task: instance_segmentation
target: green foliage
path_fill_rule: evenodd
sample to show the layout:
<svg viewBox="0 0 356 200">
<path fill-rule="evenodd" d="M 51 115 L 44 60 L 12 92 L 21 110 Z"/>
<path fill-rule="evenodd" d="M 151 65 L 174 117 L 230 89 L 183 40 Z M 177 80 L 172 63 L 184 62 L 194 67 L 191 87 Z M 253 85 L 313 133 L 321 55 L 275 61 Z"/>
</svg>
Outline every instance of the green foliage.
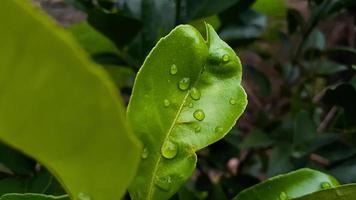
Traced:
<svg viewBox="0 0 356 200">
<path fill-rule="evenodd" d="M 65 0 L 86 13 L 88 19 L 67 28 L 93 61 L 102 66 L 92 65 L 68 36 L 41 16 L 33 18 L 34 14 L 24 20 L 38 25 L 23 25 L 23 14 L 6 8 L 10 0 L 5 0 L 0 9 L 1 22 L 0 87 L 0 103 L 7 101 L 0 111 L 0 196 L 6 193 L 37 193 L 62 197 L 66 193 L 62 187 L 63 181 L 48 163 L 22 149 L 46 140 L 54 133 L 61 131 L 67 140 L 78 137 L 82 140 L 73 151 L 67 150 L 68 144 L 54 137 L 50 143 L 33 148 L 44 154 L 66 151 L 71 156 L 63 156 L 73 164 L 90 158 L 97 167 L 89 164 L 75 168 L 84 178 L 75 178 L 75 182 L 81 184 L 90 178 L 90 186 L 96 187 L 97 178 L 103 181 L 99 185 L 118 189 L 122 195 L 130 179 L 114 177 L 118 170 L 130 177 L 135 169 L 117 161 L 123 156 L 138 155 L 137 148 L 133 152 L 128 148 L 122 153 L 120 147 L 109 148 L 115 139 L 105 138 L 105 133 L 120 134 L 130 133 L 122 119 L 122 107 L 117 108 L 116 93 L 120 92 L 126 105 L 129 101 L 135 77 L 138 71 L 136 84 L 132 99 L 138 107 L 135 112 L 138 117 L 133 129 L 142 131 L 137 133 L 144 142 L 140 170 L 130 188 L 132 196 L 135 192 L 143 198 L 150 198 L 147 185 L 152 186 L 152 199 L 172 196 L 171 200 L 183 200 L 231 199 L 243 191 L 252 191 L 276 180 L 277 189 L 258 194 L 260 199 L 273 195 L 279 200 L 290 197 L 296 187 L 307 200 L 332 199 L 354 199 L 354 185 L 347 185 L 325 190 L 319 179 L 302 176 L 307 182 L 282 181 L 284 176 L 308 172 L 319 177 L 330 177 L 320 172 L 304 170 L 281 175 L 304 167 L 315 169 L 332 175 L 342 183 L 356 182 L 356 103 L 356 51 L 354 47 L 354 12 L 356 5 L 354 0 L 319 0 L 297 1 L 263 0 L 169 0 Z M 208 137 L 225 135 L 205 132 L 214 128 L 205 124 L 224 123 L 225 117 L 220 115 L 220 111 L 228 116 L 239 111 L 225 109 L 226 97 L 234 93 L 227 91 L 232 85 L 221 87 L 220 81 L 230 78 L 224 76 L 207 85 L 208 93 L 202 88 L 179 91 L 177 83 L 185 76 L 193 79 L 202 67 L 195 64 L 209 62 L 210 44 L 205 42 L 205 22 L 211 24 L 220 36 L 240 56 L 244 73 L 242 83 L 249 98 L 249 103 L 237 126 L 233 126 L 229 134 L 218 142 Z M 73 10 L 62 13 L 68 7 L 61 1 L 34 0 L 40 2 L 44 9 L 61 22 L 73 17 Z M 24 135 L 23 130 L 29 130 L 26 145 L 17 146 L 9 145 L 2 139 L 3 129 L 13 126 Z M 195 115 L 200 121 L 194 118 L 195 109 L 181 103 L 181 96 L 190 93 L 196 98 L 200 91 L 200 101 L 192 100 L 194 106 L 203 105 L 204 116 L 199 110 Z M 179 109 L 183 105 L 182 117 L 189 118 L 189 123 L 172 123 L 172 114 Z M 31 91 L 48 72 L 52 75 L 44 83 L 47 89 L 36 92 Z M 163 145 L 169 124 L 176 127 L 167 138 L 176 145 Z M 83 138 L 98 149 L 95 153 L 88 153 L 83 143 Z M 157 174 L 162 176 L 152 177 L 152 166 L 160 158 Z M 166 156 L 175 158 L 167 159 L 161 156 L 161 146 L 169 147 Z M 100 67 L 106 70 L 116 84 L 116 88 L 101 71 Z M 210 94 L 209 104 L 200 104 L 206 94 Z M 34 194 L 8 194 L 16 199 Z M 173 62 L 178 72 L 173 76 L 169 75 Z M 172 38 L 172 33 L 156 44 L 161 38 L 173 30 L 177 37 Z M 104 108 L 100 107 L 103 101 L 115 104 Z M 108 117 L 118 108 L 120 117 Z M 89 156 L 69 160 L 84 152 Z M 219 111 L 215 116 L 206 112 L 215 109 Z M 21 32 L 12 31 L 17 25 L 22 26 Z M 182 33 L 182 29 L 189 30 L 194 36 Z M 141 98 L 137 93 L 154 95 Z M 51 121 L 59 119 L 68 126 Z M 105 88 L 111 95 L 98 92 Z M 187 84 L 187 79 L 183 79 L 183 89 Z M 194 124 L 204 124 L 196 130 Z M 106 148 L 116 152 L 103 152 Z M 197 29 L 184 25 L 179 24 L 190 24 Z M 114 159 L 114 167 L 108 161 Z M 130 200 L 128 193 L 123 199 Z M 42 150 L 49 147 L 49 153 Z M 72 115 L 80 109 L 80 114 Z M 95 132 L 95 137 L 87 138 Z M 11 139 L 22 140 L 17 136 Z M 145 184 L 148 180 L 157 181 Z M 194 48 L 195 42 L 201 44 Z M 104 138 L 112 142 L 107 144 Z M 88 119 L 92 119 L 90 127 Z"/>
<path fill-rule="evenodd" d="M 240 61 L 231 48 L 219 38 L 211 26 L 207 24 L 207 41 L 205 41 L 197 30 L 190 26 L 179 26 L 168 35 L 159 41 L 147 58 L 136 79 L 128 110 L 128 117 L 138 138 L 144 143 L 143 159 L 135 179 L 131 186 L 130 193 L 133 199 L 166 199 L 174 194 L 193 172 L 196 162 L 196 151 L 222 138 L 232 127 L 245 108 L 247 103 L 246 95 L 241 85 L 241 66 Z"/>
<path fill-rule="evenodd" d="M 338 186 L 340 184 L 333 177 L 317 171 L 308 169 L 302 169 L 286 174 L 277 176 L 269 179 L 263 182 L 245 190 L 238 194 L 233 200 L 251 200 L 256 199 L 273 200 L 278 199 L 283 200 L 290 199 L 298 197 L 327 188 Z"/>
<path fill-rule="evenodd" d="M 356 188 L 356 184 L 347 184 L 349 185 L 344 185 L 333 188 L 328 189 L 316 192 L 299 198 L 295 198 L 294 200 L 316 200 L 320 199 L 327 200 L 348 200 L 355 199 L 356 197 L 356 192 L 355 194 Z"/>
<path fill-rule="evenodd" d="M 135 172 L 139 156 L 139 145 L 131 133 L 124 118 L 124 110 L 118 97 L 115 93 L 115 88 L 105 73 L 97 66 L 92 64 L 69 36 L 31 6 L 21 0 L 4 0 L 0 9 L 1 28 L 0 37 L 2 45 L 0 56 L 0 137 L 1 141 L 16 148 L 37 160 L 51 171 L 59 180 L 73 199 L 82 196 L 88 196 L 94 199 L 114 199 L 123 196 L 127 187 Z M 16 171 L 21 172 L 27 169 L 12 168 Z M 7 161 L 8 166 L 12 167 L 12 162 Z M 20 157 L 19 162 L 27 162 Z M 26 36 L 24 41 L 24 32 Z"/>
</svg>

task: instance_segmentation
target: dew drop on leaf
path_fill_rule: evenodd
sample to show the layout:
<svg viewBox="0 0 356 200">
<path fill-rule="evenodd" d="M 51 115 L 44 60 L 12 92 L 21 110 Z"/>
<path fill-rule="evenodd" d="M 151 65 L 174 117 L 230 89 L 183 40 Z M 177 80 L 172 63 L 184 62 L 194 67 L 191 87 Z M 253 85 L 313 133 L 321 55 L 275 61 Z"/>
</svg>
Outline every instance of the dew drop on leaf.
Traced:
<svg viewBox="0 0 356 200">
<path fill-rule="evenodd" d="M 186 78 L 181 79 L 178 84 L 178 87 L 179 89 L 184 91 L 188 89 L 190 85 L 190 78 L 184 77 Z"/>
<path fill-rule="evenodd" d="M 288 200 L 288 197 L 286 193 L 285 192 L 281 192 L 279 196 L 279 200 Z"/>
<path fill-rule="evenodd" d="M 217 126 L 215 129 L 216 134 L 217 133 L 221 133 L 223 130 L 224 129 L 220 126 Z"/>
<path fill-rule="evenodd" d="M 90 196 L 82 192 L 80 192 L 77 197 L 78 197 L 79 200 L 91 200 Z"/>
<path fill-rule="evenodd" d="M 193 115 L 195 119 L 200 121 L 204 120 L 205 116 L 205 114 L 203 110 L 199 109 L 197 110 L 193 113 Z"/>
<path fill-rule="evenodd" d="M 201 96 L 201 94 L 199 90 L 197 88 L 193 87 L 190 91 L 190 95 L 192 99 L 197 100 L 199 100 Z"/>
<path fill-rule="evenodd" d="M 225 54 L 222 56 L 222 61 L 225 63 L 229 62 L 230 58 L 229 59 L 229 55 Z"/>
<path fill-rule="evenodd" d="M 326 189 L 331 188 L 331 184 L 328 182 L 322 182 L 321 184 L 321 188 L 324 189 Z"/>
<path fill-rule="evenodd" d="M 164 99 L 164 103 L 163 101 L 164 107 L 169 107 L 170 105 L 170 101 L 168 99 Z"/>
<path fill-rule="evenodd" d="M 170 68 L 170 74 L 173 75 L 177 74 L 178 70 L 176 65 L 174 64 L 172 64 Z"/>
<path fill-rule="evenodd" d="M 231 98 L 229 101 L 230 104 L 232 105 L 236 105 L 237 102 L 236 99 Z"/>
<path fill-rule="evenodd" d="M 194 131 L 197 133 L 201 131 L 201 128 L 198 124 L 196 127 L 195 125 Z"/>
<path fill-rule="evenodd" d="M 166 141 L 163 145 L 161 149 L 161 152 L 162 156 L 168 159 L 172 159 L 173 158 L 177 155 L 178 151 L 178 146 L 174 143 L 168 140 L 169 141 Z"/>
<path fill-rule="evenodd" d="M 148 149 L 146 148 L 144 148 L 142 152 L 141 157 L 142 159 L 146 159 L 148 157 L 149 153 Z"/>
<path fill-rule="evenodd" d="M 155 180 L 155 185 L 159 188 L 165 191 L 169 191 L 171 187 L 171 183 L 172 181 L 170 176 L 164 177 L 159 177 L 157 176 Z"/>
<path fill-rule="evenodd" d="M 193 103 L 191 101 L 188 105 L 189 108 L 192 108 L 193 107 Z"/>
</svg>

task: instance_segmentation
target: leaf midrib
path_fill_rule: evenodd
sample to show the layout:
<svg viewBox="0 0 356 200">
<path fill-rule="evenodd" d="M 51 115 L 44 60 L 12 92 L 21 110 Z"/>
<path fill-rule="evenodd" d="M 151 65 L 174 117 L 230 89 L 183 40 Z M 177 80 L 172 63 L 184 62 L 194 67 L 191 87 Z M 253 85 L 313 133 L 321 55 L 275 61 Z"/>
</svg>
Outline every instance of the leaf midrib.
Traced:
<svg viewBox="0 0 356 200">
<path fill-rule="evenodd" d="M 198 76 L 196 80 L 188 90 L 187 88 L 187 91 L 184 97 L 181 105 L 177 112 L 177 113 L 168 131 L 168 132 L 163 141 L 160 148 L 159 149 L 160 152 L 163 144 L 164 145 L 166 141 L 167 141 L 173 130 L 173 129 L 177 123 L 178 118 L 180 115 L 182 111 L 190 92 L 190 89 L 195 86 L 200 79 L 201 77 L 202 72 L 204 68 L 205 64 L 204 64 L 200 71 Z M 155 165 L 153 171 L 151 179 L 149 186 L 148 195 L 147 195 L 149 200 L 152 199 L 153 194 L 153 190 L 154 180 L 155 179 L 159 164 L 163 156 L 159 151 L 159 156 Z"/>
</svg>

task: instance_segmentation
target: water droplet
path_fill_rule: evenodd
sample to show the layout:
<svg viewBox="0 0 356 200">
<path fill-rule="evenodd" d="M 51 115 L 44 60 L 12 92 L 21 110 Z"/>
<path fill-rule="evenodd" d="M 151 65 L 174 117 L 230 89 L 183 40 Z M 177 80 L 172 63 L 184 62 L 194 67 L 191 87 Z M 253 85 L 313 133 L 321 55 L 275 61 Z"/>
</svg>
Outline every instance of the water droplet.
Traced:
<svg viewBox="0 0 356 200">
<path fill-rule="evenodd" d="M 179 89 L 185 91 L 183 90 L 187 90 L 189 88 L 190 84 L 190 78 L 184 77 L 186 78 L 181 79 L 178 84 Z"/>
<path fill-rule="evenodd" d="M 155 180 L 155 185 L 159 188 L 165 191 L 169 191 L 170 190 L 172 181 L 170 176 L 164 177 L 159 177 L 157 176 Z"/>
<path fill-rule="evenodd" d="M 230 58 L 229 59 L 229 55 L 225 54 L 222 56 L 222 61 L 225 63 L 229 62 Z"/>
<path fill-rule="evenodd" d="M 231 98 L 229 101 L 230 104 L 232 105 L 236 105 L 237 102 L 236 99 Z"/>
<path fill-rule="evenodd" d="M 203 110 L 200 109 L 196 110 L 193 114 L 194 118 L 200 121 L 204 120 L 205 116 L 205 114 Z"/>
<path fill-rule="evenodd" d="M 164 107 L 169 107 L 170 105 L 170 101 L 168 99 L 164 99 L 164 103 L 163 101 Z"/>
<path fill-rule="evenodd" d="M 282 200 L 288 200 L 288 197 L 286 193 L 285 192 L 281 192 L 279 196 L 279 199 Z"/>
<path fill-rule="evenodd" d="M 170 74 L 173 75 L 177 74 L 178 70 L 176 65 L 174 64 L 172 64 L 170 68 Z"/>
<path fill-rule="evenodd" d="M 224 129 L 220 126 L 217 126 L 215 129 L 216 134 L 217 133 L 221 133 L 223 130 Z"/>
<path fill-rule="evenodd" d="M 163 145 L 161 149 L 162 156 L 168 159 L 172 159 L 173 158 L 177 155 L 178 151 L 178 146 L 172 142 L 170 141 L 166 141 Z"/>
<path fill-rule="evenodd" d="M 195 125 L 194 131 L 197 133 L 201 131 L 201 128 L 198 124 L 196 127 Z"/>
<path fill-rule="evenodd" d="M 191 101 L 188 105 L 189 108 L 192 108 L 193 107 L 193 103 Z"/>
<path fill-rule="evenodd" d="M 142 159 L 146 159 L 148 157 L 149 153 L 148 149 L 146 148 L 144 148 L 142 152 L 141 157 Z"/>
<path fill-rule="evenodd" d="M 82 192 L 80 192 L 77 197 L 78 197 L 79 200 L 91 200 L 90 196 Z"/>
<path fill-rule="evenodd" d="M 190 91 L 190 95 L 192 99 L 197 100 L 199 100 L 201 96 L 201 94 L 199 90 L 197 88 L 193 87 Z"/>
<path fill-rule="evenodd" d="M 331 184 L 328 182 L 322 182 L 321 184 L 321 188 L 324 189 L 326 189 L 331 188 Z"/>
</svg>

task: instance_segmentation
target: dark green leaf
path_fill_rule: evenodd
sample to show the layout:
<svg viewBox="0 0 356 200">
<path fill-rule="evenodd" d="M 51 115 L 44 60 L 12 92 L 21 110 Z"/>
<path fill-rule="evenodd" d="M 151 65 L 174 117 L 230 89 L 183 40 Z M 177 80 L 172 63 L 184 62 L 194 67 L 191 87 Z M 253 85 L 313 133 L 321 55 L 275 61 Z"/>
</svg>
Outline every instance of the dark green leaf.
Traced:
<svg viewBox="0 0 356 200">
<path fill-rule="evenodd" d="M 222 39 L 228 41 L 234 41 L 251 39 L 255 39 L 261 36 L 263 33 L 266 27 L 267 20 L 265 16 L 258 13 L 252 10 L 248 10 L 244 12 L 239 14 L 239 18 L 233 23 L 229 24 L 222 28 L 222 29 L 219 34 Z"/>
<path fill-rule="evenodd" d="M 241 144 L 241 148 L 255 148 L 266 147 L 272 144 L 273 142 L 273 140 L 269 138 L 267 134 L 259 130 L 255 130 L 250 133 L 246 137 Z"/>
<path fill-rule="evenodd" d="M 240 0 L 218 0 L 220 1 L 212 0 L 181 0 L 180 10 L 180 18 L 182 22 L 186 22 L 190 20 L 209 16 L 220 13 L 233 5 L 239 1 Z"/>
</svg>

